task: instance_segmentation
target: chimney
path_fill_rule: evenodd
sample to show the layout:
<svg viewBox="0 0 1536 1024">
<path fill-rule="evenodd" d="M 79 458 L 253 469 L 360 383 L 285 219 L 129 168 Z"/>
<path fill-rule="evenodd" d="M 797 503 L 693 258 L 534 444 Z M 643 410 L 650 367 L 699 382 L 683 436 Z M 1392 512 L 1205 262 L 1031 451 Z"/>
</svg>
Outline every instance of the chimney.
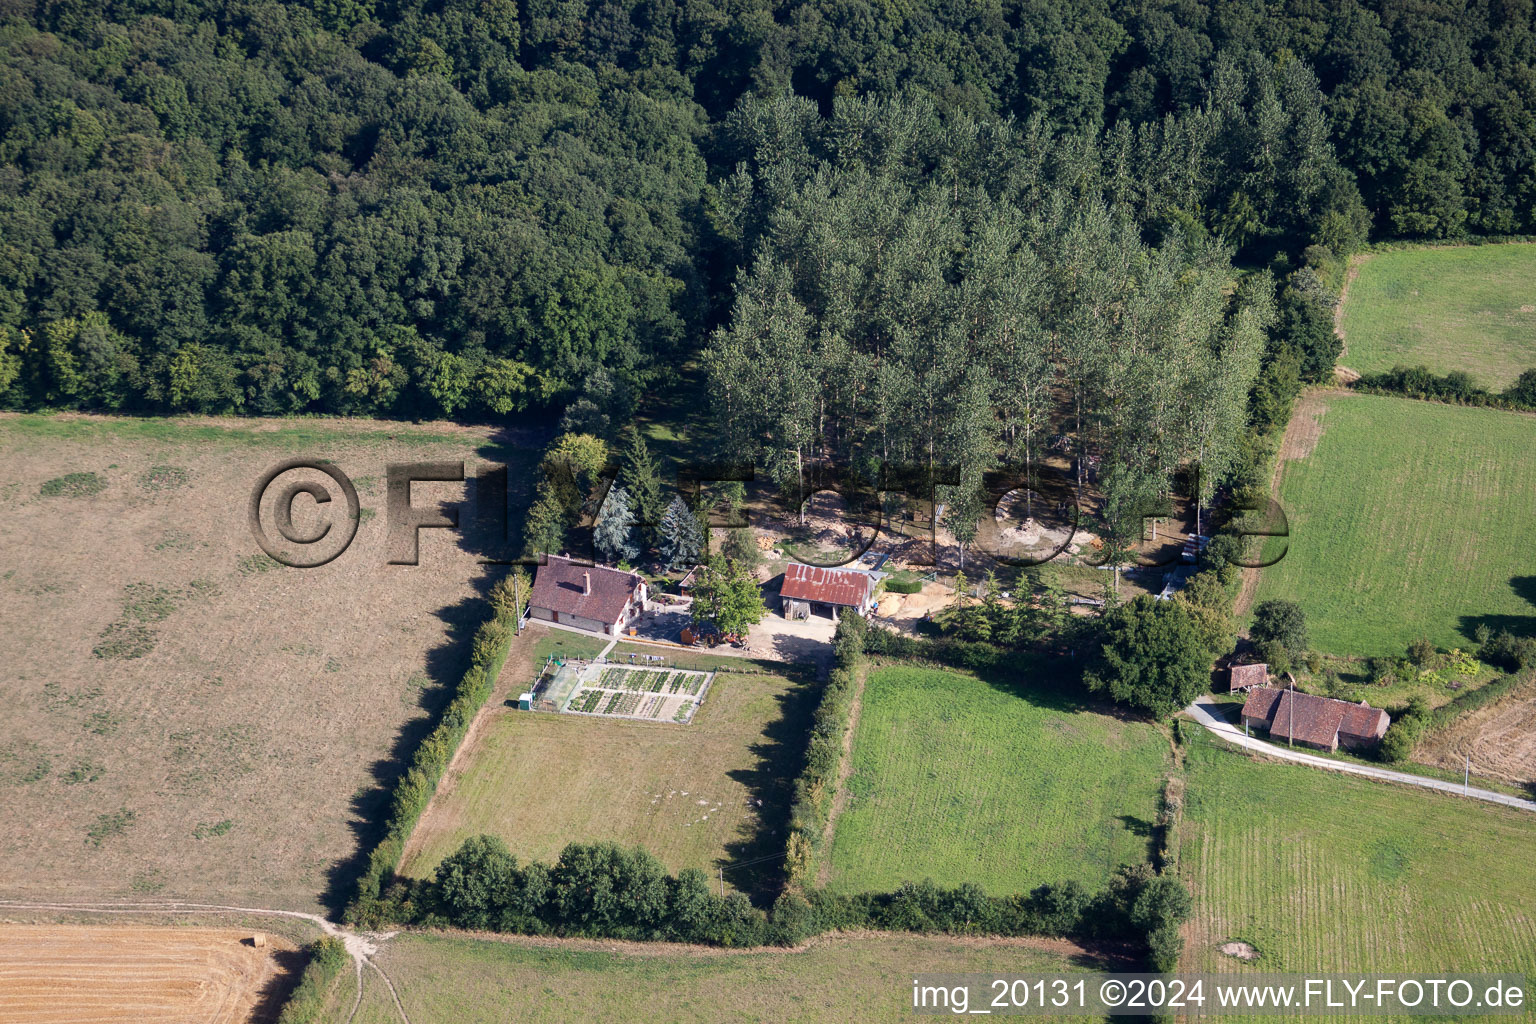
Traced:
<svg viewBox="0 0 1536 1024">
<path fill-rule="evenodd" d="M 591 591 L 591 576 L 590 572 L 586 572 L 582 575 L 584 580 L 583 591 L 583 595 L 590 595 Z"/>
</svg>

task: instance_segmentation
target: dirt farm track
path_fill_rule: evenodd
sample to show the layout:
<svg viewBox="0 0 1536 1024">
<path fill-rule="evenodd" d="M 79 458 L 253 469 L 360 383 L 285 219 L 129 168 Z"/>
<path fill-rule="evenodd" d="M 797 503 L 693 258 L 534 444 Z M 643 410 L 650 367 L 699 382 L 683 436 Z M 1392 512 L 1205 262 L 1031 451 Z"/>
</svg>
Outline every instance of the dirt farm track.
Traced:
<svg viewBox="0 0 1536 1024">
<path fill-rule="evenodd" d="M 299 958 L 293 945 L 280 936 L 267 934 L 264 948 L 251 945 L 252 931 L 196 928 L 101 927 L 62 925 L 0 925 L 0 1020 L 10 1024 L 96 1024 L 100 1022 L 134 1022 L 138 1024 L 259 1024 L 273 1019 L 292 982 L 286 975 Z"/>
</svg>

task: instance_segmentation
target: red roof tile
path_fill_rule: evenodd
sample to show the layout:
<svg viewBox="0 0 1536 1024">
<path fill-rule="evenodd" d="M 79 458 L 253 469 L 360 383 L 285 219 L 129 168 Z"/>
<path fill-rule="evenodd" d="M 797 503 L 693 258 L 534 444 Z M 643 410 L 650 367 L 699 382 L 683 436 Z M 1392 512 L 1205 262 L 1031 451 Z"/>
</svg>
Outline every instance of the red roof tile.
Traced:
<svg viewBox="0 0 1536 1024">
<path fill-rule="evenodd" d="M 1271 735 L 1329 748 L 1335 745 L 1338 732 L 1348 705 L 1344 703 L 1292 690 L 1282 691 L 1271 717 Z"/>
<path fill-rule="evenodd" d="M 617 621 L 625 606 L 644 580 L 639 575 L 601 566 L 583 564 L 551 554 L 546 564 L 539 566 L 529 600 L 531 607 L 547 608 L 565 615 L 578 616 L 606 623 Z M 586 592 L 586 574 L 590 574 L 590 593 Z"/>
<path fill-rule="evenodd" d="M 1251 722 L 1263 722 L 1267 725 L 1281 692 L 1275 689 L 1264 687 L 1251 689 L 1242 710 L 1242 717 Z"/>
<path fill-rule="evenodd" d="M 1385 732 L 1390 720 L 1386 712 L 1363 703 L 1350 706 L 1346 711 L 1340 727 L 1340 734 L 1363 739 L 1371 739 L 1380 738 Z"/>
<path fill-rule="evenodd" d="M 867 573 L 860 571 L 818 567 L 791 562 L 786 569 L 781 595 L 785 599 L 805 600 L 850 607 L 862 607 L 873 587 L 873 578 Z"/>
<path fill-rule="evenodd" d="M 1348 737 L 1368 740 L 1379 738 L 1385 731 L 1389 718 L 1383 710 L 1293 690 L 1259 687 L 1251 690 L 1243 709 L 1243 718 L 1251 724 L 1267 723 L 1272 739 L 1288 738 L 1324 747 L 1332 747 L 1340 734 Z"/>
</svg>

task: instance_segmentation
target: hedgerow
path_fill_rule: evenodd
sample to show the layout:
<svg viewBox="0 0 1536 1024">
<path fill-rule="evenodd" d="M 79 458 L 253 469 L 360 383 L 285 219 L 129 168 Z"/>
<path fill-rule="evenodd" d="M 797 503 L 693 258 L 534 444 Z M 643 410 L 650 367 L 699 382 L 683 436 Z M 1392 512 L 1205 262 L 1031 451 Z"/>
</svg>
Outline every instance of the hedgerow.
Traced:
<svg viewBox="0 0 1536 1024">
<path fill-rule="evenodd" d="M 497 605 L 472 642 L 470 664 L 434 729 L 417 748 L 410 766 L 395 785 L 383 838 L 371 852 L 345 917 L 350 922 L 367 924 L 403 916 L 400 907 L 390 905 L 409 898 L 409 886 L 389 885 L 399 864 L 406 841 L 429 802 L 442 775 L 474 719 L 488 699 L 509 650 L 514 621 L 511 605 Z"/>
<path fill-rule="evenodd" d="M 278 1024 L 310 1024 L 321 1020 L 336 981 L 351 960 L 341 939 L 324 935 L 309 946 L 310 957 L 299 983 L 285 1004 L 278 1020 Z"/>
</svg>

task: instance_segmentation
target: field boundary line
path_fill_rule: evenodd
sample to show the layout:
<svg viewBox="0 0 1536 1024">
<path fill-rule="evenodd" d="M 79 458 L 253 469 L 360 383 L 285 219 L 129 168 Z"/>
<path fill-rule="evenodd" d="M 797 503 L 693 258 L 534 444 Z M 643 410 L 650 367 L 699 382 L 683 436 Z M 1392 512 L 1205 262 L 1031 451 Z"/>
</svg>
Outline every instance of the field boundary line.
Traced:
<svg viewBox="0 0 1536 1024">
<path fill-rule="evenodd" d="M 1209 695 L 1201 695 L 1184 711 L 1214 735 L 1241 748 L 1268 756 L 1296 762 L 1310 766 L 1385 781 L 1405 784 L 1498 804 L 1521 810 L 1536 812 L 1536 802 L 1475 787 L 1464 787 L 1453 782 L 1386 769 L 1334 760 L 1288 748 L 1280 747 L 1244 734 L 1209 711 L 1214 702 Z"/>
<path fill-rule="evenodd" d="M 1335 369 L 1344 368 L 1338 363 L 1348 354 L 1348 345 L 1347 336 L 1343 326 L 1345 305 L 1351 286 L 1359 276 L 1361 265 L 1376 253 L 1354 253 L 1348 261 L 1339 295 L 1335 304 L 1333 320 L 1334 332 L 1341 342 L 1341 349 L 1335 363 Z"/>
<path fill-rule="evenodd" d="M 825 852 L 817 872 L 817 886 L 824 889 L 830 880 L 831 868 L 831 844 L 837 819 L 846 807 L 849 797 L 847 783 L 853 772 L 852 758 L 854 738 L 862 712 L 862 699 L 869 672 L 868 660 L 862 659 L 855 670 L 855 686 L 849 709 L 848 721 L 841 744 L 841 755 L 831 807 L 823 830 L 822 847 Z"/>
</svg>

